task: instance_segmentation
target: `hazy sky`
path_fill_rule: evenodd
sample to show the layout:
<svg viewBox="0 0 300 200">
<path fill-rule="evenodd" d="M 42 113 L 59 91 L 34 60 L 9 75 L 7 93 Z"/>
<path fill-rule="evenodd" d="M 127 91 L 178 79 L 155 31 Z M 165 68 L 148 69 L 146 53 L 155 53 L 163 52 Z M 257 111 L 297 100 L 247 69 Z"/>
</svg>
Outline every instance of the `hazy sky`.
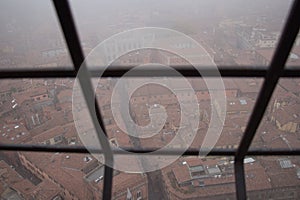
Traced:
<svg viewBox="0 0 300 200">
<path fill-rule="evenodd" d="M 213 25 L 217 25 L 221 19 L 237 19 L 243 16 L 259 16 L 263 15 L 278 20 L 278 24 L 282 25 L 291 2 L 290 0 L 192 0 L 85 0 L 71 0 L 70 2 L 74 16 L 81 38 L 85 39 L 90 37 L 94 34 L 101 40 L 112 34 L 129 29 L 144 26 L 154 26 L 168 28 L 175 28 L 182 25 L 192 27 L 200 27 L 204 24 Z M 24 41 L 24 38 L 42 39 L 50 36 L 60 40 L 63 38 L 61 33 L 59 24 L 51 0 L 0 0 L 0 43 L 10 43 L 17 40 Z"/>
<path fill-rule="evenodd" d="M 267 12 L 266 15 L 277 15 L 282 13 L 286 13 L 291 1 L 289 0 L 281 1 L 283 0 L 183 0 L 117 0 L 89 0 L 85 1 L 79 0 L 70 0 L 71 4 L 77 19 L 85 18 L 89 19 L 107 16 L 112 18 L 116 15 L 123 11 L 134 11 L 138 10 L 146 12 L 151 12 L 158 11 L 162 13 L 177 13 L 190 11 L 191 16 L 196 11 L 204 16 L 215 15 L 222 10 L 222 14 L 233 15 L 244 15 L 252 13 Z M 0 23 L 2 24 L 11 21 L 16 21 L 20 24 L 25 24 L 35 22 L 40 23 L 40 21 L 46 22 L 55 15 L 51 0 L 0 0 Z"/>
</svg>

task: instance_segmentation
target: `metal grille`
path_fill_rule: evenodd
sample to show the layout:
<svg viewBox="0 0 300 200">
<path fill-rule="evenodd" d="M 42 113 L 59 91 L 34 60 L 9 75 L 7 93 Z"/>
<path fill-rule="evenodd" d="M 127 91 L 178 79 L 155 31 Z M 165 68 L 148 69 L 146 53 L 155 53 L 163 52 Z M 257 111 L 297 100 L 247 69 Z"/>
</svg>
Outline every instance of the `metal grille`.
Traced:
<svg viewBox="0 0 300 200">
<path fill-rule="evenodd" d="M 234 68 L 236 66 L 228 67 L 218 67 L 222 77 L 263 77 L 264 81 L 248 123 L 238 148 L 236 149 L 214 149 L 207 155 L 212 156 L 234 156 L 235 160 L 234 164 L 235 168 L 236 192 L 237 199 L 247 199 L 246 191 L 244 167 L 243 161 L 246 155 L 266 156 L 279 155 L 300 155 L 300 149 L 274 149 L 270 150 L 262 149 L 249 149 L 258 127 L 262 119 L 277 83 L 280 77 L 300 77 L 300 69 L 285 69 L 284 67 L 298 33 L 300 24 L 300 0 L 295 0 L 291 8 L 285 25 L 278 44 L 269 67 L 259 67 L 247 66 L 241 69 Z M 69 4 L 67 0 L 53 0 L 53 2 L 75 69 L 73 70 L 53 70 L 49 69 L 41 71 L 32 69 L 16 70 L 13 69 L 0 71 L 0 78 L 42 78 L 75 77 L 80 67 L 84 60 L 84 57 Z M 110 151 L 104 151 L 97 149 L 92 149 L 89 151 L 84 147 L 65 147 L 41 145 L 15 144 L 0 144 L 0 150 L 4 151 L 21 151 L 44 152 L 58 152 L 81 153 L 103 153 L 105 158 L 106 162 L 113 162 L 113 154 L 121 154 L 127 152 L 110 149 L 108 140 L 99 140 L 102 147 L 108 147 Z M 113 169 L 105 165 L 103 199 L 111 199 L 112 187 Z M 103 77 L 120 77 L 131 69 L 119 66 L 114 66 L 113 68 L 109 68 L 103 73 Z M 173 67 L 185 77 L 200 77 L 197 70 L 190 66 L 175 66 Z M 147 71 L 143 70 L 136 76 L 146 76 L 149 71 L 156 76 L 166 75 L 160 70 L 151 70 Z M 126 151 L 136 153 L 146 153 L 155 151 L 155 149 L 141 149 L 127 148 Z M 96 102 L 96 112 L 98 120 L 98 125 L 105 130 L 98 104 Z M 188 149 L 183 155 L 197 156 L 199 153 L 199 149 Z M 85 87 L 85 90 L 92 90 L 90 79 L 86 82 L 79 80 L 80 84 Z M 168 155 L 177 154 L 176 150 L 162 151 L 161 155 Z M 209 76 L 210 68 L 204 69 Z M 92 70 L 91 75 L 95 74 Z M 210 76 L 214 76 L 212 72 Z"/>
</svg>

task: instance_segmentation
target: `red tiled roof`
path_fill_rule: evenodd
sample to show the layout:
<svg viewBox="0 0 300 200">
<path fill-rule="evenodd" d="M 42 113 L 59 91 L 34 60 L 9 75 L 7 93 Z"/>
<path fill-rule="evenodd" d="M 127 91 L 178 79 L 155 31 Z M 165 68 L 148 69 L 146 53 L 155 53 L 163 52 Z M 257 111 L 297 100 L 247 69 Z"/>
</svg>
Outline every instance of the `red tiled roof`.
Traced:
<svg viewBox="0 0 300 200">
<path fill-rule="evenodd" d="M 183 183 L 187 181 L 191 180 L 190 174 L 187 166 L 185 165 L 181 165 L 183 166 L 178 166 L 173 168 L 172 170 L 176 179 L 178 183 Z"/>
</svg>

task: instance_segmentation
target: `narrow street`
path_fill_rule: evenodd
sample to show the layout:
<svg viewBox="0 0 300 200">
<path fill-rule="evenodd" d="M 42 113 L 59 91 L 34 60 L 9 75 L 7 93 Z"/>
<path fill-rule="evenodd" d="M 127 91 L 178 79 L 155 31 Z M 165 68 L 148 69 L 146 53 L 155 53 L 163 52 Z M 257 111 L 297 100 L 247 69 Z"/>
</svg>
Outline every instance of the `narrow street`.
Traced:
<svg viewBox="0 0 300 200">
<path fill-rule="evenodd" d="M 147 174 L 148 184 L 148 192 L 149 200 L 168 200 L 164 185 L 163 184 L 162 175 L 160 170 L 157 170 L 157 171 L 145 173 Z M 129 136 L 132 144 L 134 148 L 136 148 L 143 149 L 143 148 L 140 143 L 140 141 L 138 137 Z M 127 126 L 130 124 L 124 115 L 122 114 L 124 114 L 121 110 L 121 114 L 127 130 L 133 131 L 137 131 L 131 127 Z M 125 85 L 123 85 L 120 96 L 124 97 L 129 98 L 128 95 L 127 90 Z M 140 161 L 140 162 L 142 166 L 147 165 L 148 161 L 149 160 L 144 159 Z M 121 101 L 121 105 L 121 106 L 129 106 L 124 104 L 122 105 L 122 103 L 125 101 Z M 134 133 L 133 135 L 139 135 Z"/>
<path fill-rule="evenodd" d="M 160 170 L 158 170 L 156 171 L 147 173 L 148 181 L 148 190 L 149 200 L 158 200 L 156 199 L 163 200 L 167 200 L 168 198 L 166 193 L 165 188 L 163 184 L 162 175 Z"/>
<path fill-rule="evenodd" d="M 32 184 L 37 185 L 42 181 L 39 178 L 33 174 L 22 165 L 17 154 L 17 152 L 7 152 L 9 153 L 0 152 L 0 160 L 4 160 L 7 164 L 11 166 L 12 170 L 13 169 L 25 179 L 29 180 Z"/>
</svg>

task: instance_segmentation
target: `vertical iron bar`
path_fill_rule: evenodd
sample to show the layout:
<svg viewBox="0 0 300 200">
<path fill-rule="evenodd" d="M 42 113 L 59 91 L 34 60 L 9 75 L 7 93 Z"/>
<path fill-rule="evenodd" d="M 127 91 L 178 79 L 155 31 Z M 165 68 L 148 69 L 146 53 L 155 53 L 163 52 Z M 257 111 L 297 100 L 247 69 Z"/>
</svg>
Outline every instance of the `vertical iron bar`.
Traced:
<svg viewBox="0 0 300 200">
<path fill-rule="evenodd" d="M 243 160 L 236 160 L 234 163 L 234 168 L 236 183 L 236 193 L 237 199 L 246 199 L 246 187 L 244 186 L 245 180 L 244 165 Z"/>
<path fill-rule="evenodd" d="M 246 187 L 244 173 L 244 169 L 240 169 L 243 165 L 243 161 L 254 137 L 257 129 L 267 107 L 277 83 L 284 70 L 285 64 L 288 58 L 288 57 L 298 33 L 300 24 L 300 0 L 295 0 L 292 6 L 280 38 L 279 43 L 276 49 L 271 62 L 261 89 L 248 123 L 243 137 L 238 148 L 235 158 L 236 181 L 237 199 L 246 199 L 247 196 L 246 191 Z"/>
<path fill-rule="evenodd" d="M 95 96 L 93 91 L 93 87 L 91 81 L 90 74 L 87 69 L 84 62 L 84 57 L 80 43 L 80 41 L 77 33 L 69 4 L 67 0 L 53 0 L 53 1 L 64 35 L 76 72 L 80 71 L 80 75 L 77 77 L 79 81 L 89 111 L 92 118 L 93 124 L 96 130 L 99 141 L 102 149 L 105 149 L 104 154 L 105 161 L 104 176 L 103 194 L 102 198 L 106 200 L 107 199 L 111 199 L 112 187 L 113 169 L 108 166 L 113 166 L 113 156 L 111 148 L 109 143 L 106 137 L 102 137 L 103 131 L 106 136 L 106 132 L 97 101 L 93 101 Z"/>
</svg>

